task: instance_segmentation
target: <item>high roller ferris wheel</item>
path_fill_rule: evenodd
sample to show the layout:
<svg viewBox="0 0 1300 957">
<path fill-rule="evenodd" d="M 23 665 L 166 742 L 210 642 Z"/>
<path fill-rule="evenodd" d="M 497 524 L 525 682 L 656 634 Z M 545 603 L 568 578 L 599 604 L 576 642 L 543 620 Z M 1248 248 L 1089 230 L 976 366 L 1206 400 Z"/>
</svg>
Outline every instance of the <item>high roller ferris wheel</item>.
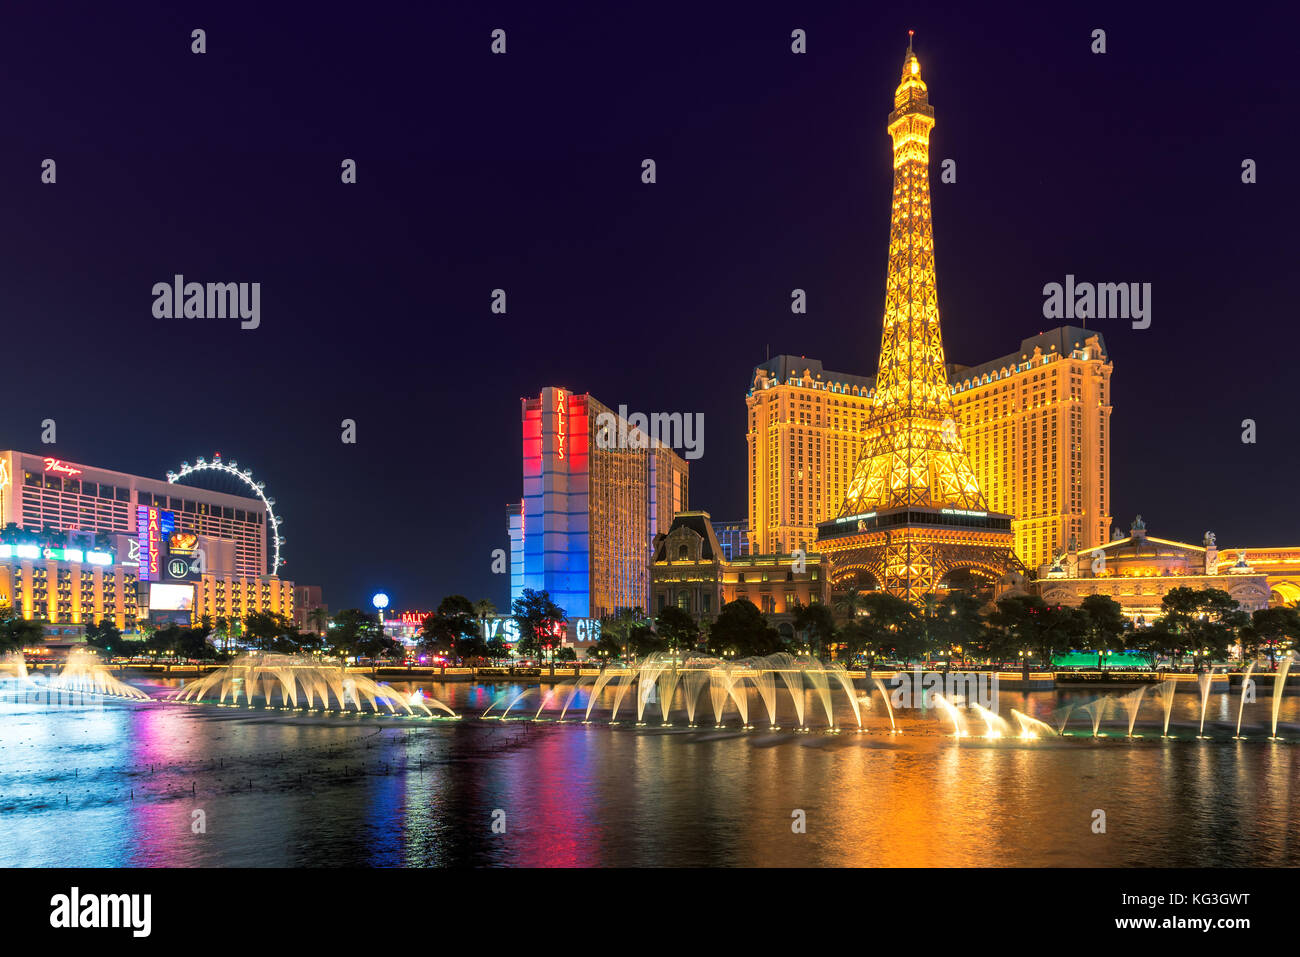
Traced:
<svg viewBox="0 0 1300 957">
<path fill-rule="evenodd" d="M 209 461 L 200 456 L 194 463 L 182 462 L 179 471 L 167 471 L 166 478 L 169 483 L 176 484 L 186 477 L 201 473 L 230 477 L 249 489 L 265 506 L 270 533 L 269 538 L 272 548 L 270 575 L 275 576 L 282 562 L 281 548 L 286 542 L 280 531 L 281 518 L 274 511 L 275 499 L 266 495 L 264 482 L 256 480 L 250 468 L 239 469 L 237 461 L 224 462 L 219 452 Z"/>
</svg>

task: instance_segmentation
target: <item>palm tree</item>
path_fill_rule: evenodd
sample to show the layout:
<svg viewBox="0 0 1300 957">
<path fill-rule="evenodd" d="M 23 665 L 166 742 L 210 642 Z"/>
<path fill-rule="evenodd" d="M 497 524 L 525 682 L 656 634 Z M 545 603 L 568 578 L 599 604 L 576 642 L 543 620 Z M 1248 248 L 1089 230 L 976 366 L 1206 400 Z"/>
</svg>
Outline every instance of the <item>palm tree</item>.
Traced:
<svg viewBox="0 0 1300 957">
<path fill-rule="evenodd" d="M 631 661 L 631 652 L 630 648 L 632 629 L 640 621 L 640 609 L 618 608 L 613 615 L 602 617 L 601 626 L 601 633 L 602 637 L 608 636 L 622 651 L 626 659 Z"/>
<path fill-rule="evenodd" d="M 860 591 L 856 587 L 852 587 L 841 595 L 834 603 L 834 609 L 851 620 L 855 619 L 865 606 L 866 594 Z"/>
<path fill-rule="evenodd" d="M 498 616 L 498 612 L 493 602 L 489 599 L 481 599 L 473 602 L 473 607 L 474 613 L 480 623 L 485 641 L 490 639 L 486 625 L 489 620 Z"/>
<path fill-rule="evenodd" d="M 931 648 L 931 623 L 937 616 L 941 599 L 934 592 L 926 592 L 921 597 L 922 632 L 925 649 Z M 950 648 L 945 664 L 945 674 L 949 669 L 951 655 Z"/>
<path fill-rule="evenodd" d="M 306 619 L 309 626 L 314 628 L 317 634 L 323 637 L 328 626 L 329 620 L 329 616 L 327 610 L 323 607 L 315 607 L 308 612 Z"/>
</svg>

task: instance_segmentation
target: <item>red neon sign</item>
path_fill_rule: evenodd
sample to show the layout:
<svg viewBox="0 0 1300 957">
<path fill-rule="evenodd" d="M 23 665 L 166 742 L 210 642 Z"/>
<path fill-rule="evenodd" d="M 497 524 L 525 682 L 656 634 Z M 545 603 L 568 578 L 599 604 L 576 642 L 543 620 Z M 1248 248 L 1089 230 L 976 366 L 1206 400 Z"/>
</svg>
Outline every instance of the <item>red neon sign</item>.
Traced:
<svg viewBox="0 0 1300 957">
<path fill-rule="evenodd" d="M 557 417 L 557 457 L 561 460 L 565 460 L 566 450 L 566 418 L 567 406 L 563 390 L 557 390 L 557 397 L 555 409 Z"/>
<path fill-rule="evenodd" d="M 160 516 L 158 508 L 151 507 L 149 512 L 148 533 L 148 565 L 150 572 L 150 581 L 157 581 L 160 569 L 161 544 Z"/>
<path fill-rule="evenodd" d="M 82 474 L 82 470 L 76 468 L 65 464 L 60 460 L 49 457 L 44 458 L 45 472 L 52 472 L 63 473 L 69 475 L 75 475 Z"/>
</svg>

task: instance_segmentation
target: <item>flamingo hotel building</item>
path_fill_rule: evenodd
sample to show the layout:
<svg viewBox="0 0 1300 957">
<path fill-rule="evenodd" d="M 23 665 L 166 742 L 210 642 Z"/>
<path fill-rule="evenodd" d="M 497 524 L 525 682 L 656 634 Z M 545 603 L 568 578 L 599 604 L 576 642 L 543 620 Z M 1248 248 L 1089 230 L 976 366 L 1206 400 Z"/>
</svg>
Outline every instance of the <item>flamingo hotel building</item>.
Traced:
<svg viewBox="0 0 1300 957">
<path fill-rule="evenodd" d="M 146 620 L 186 623 L 207 616 L 238 620 L 253 612 L 272 612 L 293 617 L 294 583 L 267 574 L 267 514 L 262 501 L 17 451 L 0 451 L 0 603 L 10 603 L 26 618 L 57 624 L 87 625 L 107 619 L 127 633 Z"/>
</svg>

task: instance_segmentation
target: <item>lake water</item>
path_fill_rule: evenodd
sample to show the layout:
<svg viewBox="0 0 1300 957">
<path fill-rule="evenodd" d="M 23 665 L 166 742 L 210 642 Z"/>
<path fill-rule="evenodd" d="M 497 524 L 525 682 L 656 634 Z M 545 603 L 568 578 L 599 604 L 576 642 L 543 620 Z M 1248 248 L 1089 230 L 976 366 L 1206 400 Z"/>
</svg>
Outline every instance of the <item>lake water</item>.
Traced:
<svg viewBox="0 0 1300 957">
<path fill-rule="evenodd" d="M 900 711 L 894 736 L 878 693 L 862 714 L 867 733 L 769 732 L 762 702 L 750 691 L 751 730 L 713 728 L 708 688 L 701 694 L 699 715 L 710 728 L 662 728 L 655 704 L 648 705 L 648 727 L 607 725 L 615 691 L 605 687 L 593 711 L 594 724 L 337 716 L 160 703 L 54 708 L 19 702 L 0 703 L 0 864 L 7 866 L 372 866 L 507 865 L 544 866 L 1169 866 L 1298 865 L 1300 744 L 1267 742 L 1271 681 L 1264 681 L 1259 702 L 1245 706 L 1245 741 L 1231 740 L 1239 696 L 1211 694 L 1207 711 L 1208 741 L 1195 739 L 1201 701 L 1197 692 L 1176 695 L 1171 728 L 1179 740 L 1159 740 L 1163 712 L 1151 692 L 1138 715 L 1139 740 L 1126 740 L 1122 712 L 1102 726 L 1111 736 L 1093 741 L 1087 718 L 1076 713 L 1068 727 L 1080 736 L 1035 741 L 955 739 L 943 714 L 932 709 Z M 1001 693 L 998 711 L 1010 720 L 1010 708 L 1047 720 L 1066 703 L 1089 701 L 1092 693 Z M 436 684 L 422 686 L 460 712 L 476 716 L 511 686 Z M 1281 713 L 1282 737 L 1300 742 L 1300 697 L 1285 696 Z M 838 691 L 834 709 L 840 725 L 857 728 L 846 697 Z M 533 714 L 541 701 L 535 687 L 511 714 Z M 820 717 L 821 701 L 808 697 L 810 724 Z M 1105 833 L 1095 833 L 1096 811 L 1105 812 Z M 786 701 L 778 722 L 796 723 Z M 167 686 L 136 681 L 153 695 Z M 795 833 L 799 811 L 807 829 Z"/>
</svg>

